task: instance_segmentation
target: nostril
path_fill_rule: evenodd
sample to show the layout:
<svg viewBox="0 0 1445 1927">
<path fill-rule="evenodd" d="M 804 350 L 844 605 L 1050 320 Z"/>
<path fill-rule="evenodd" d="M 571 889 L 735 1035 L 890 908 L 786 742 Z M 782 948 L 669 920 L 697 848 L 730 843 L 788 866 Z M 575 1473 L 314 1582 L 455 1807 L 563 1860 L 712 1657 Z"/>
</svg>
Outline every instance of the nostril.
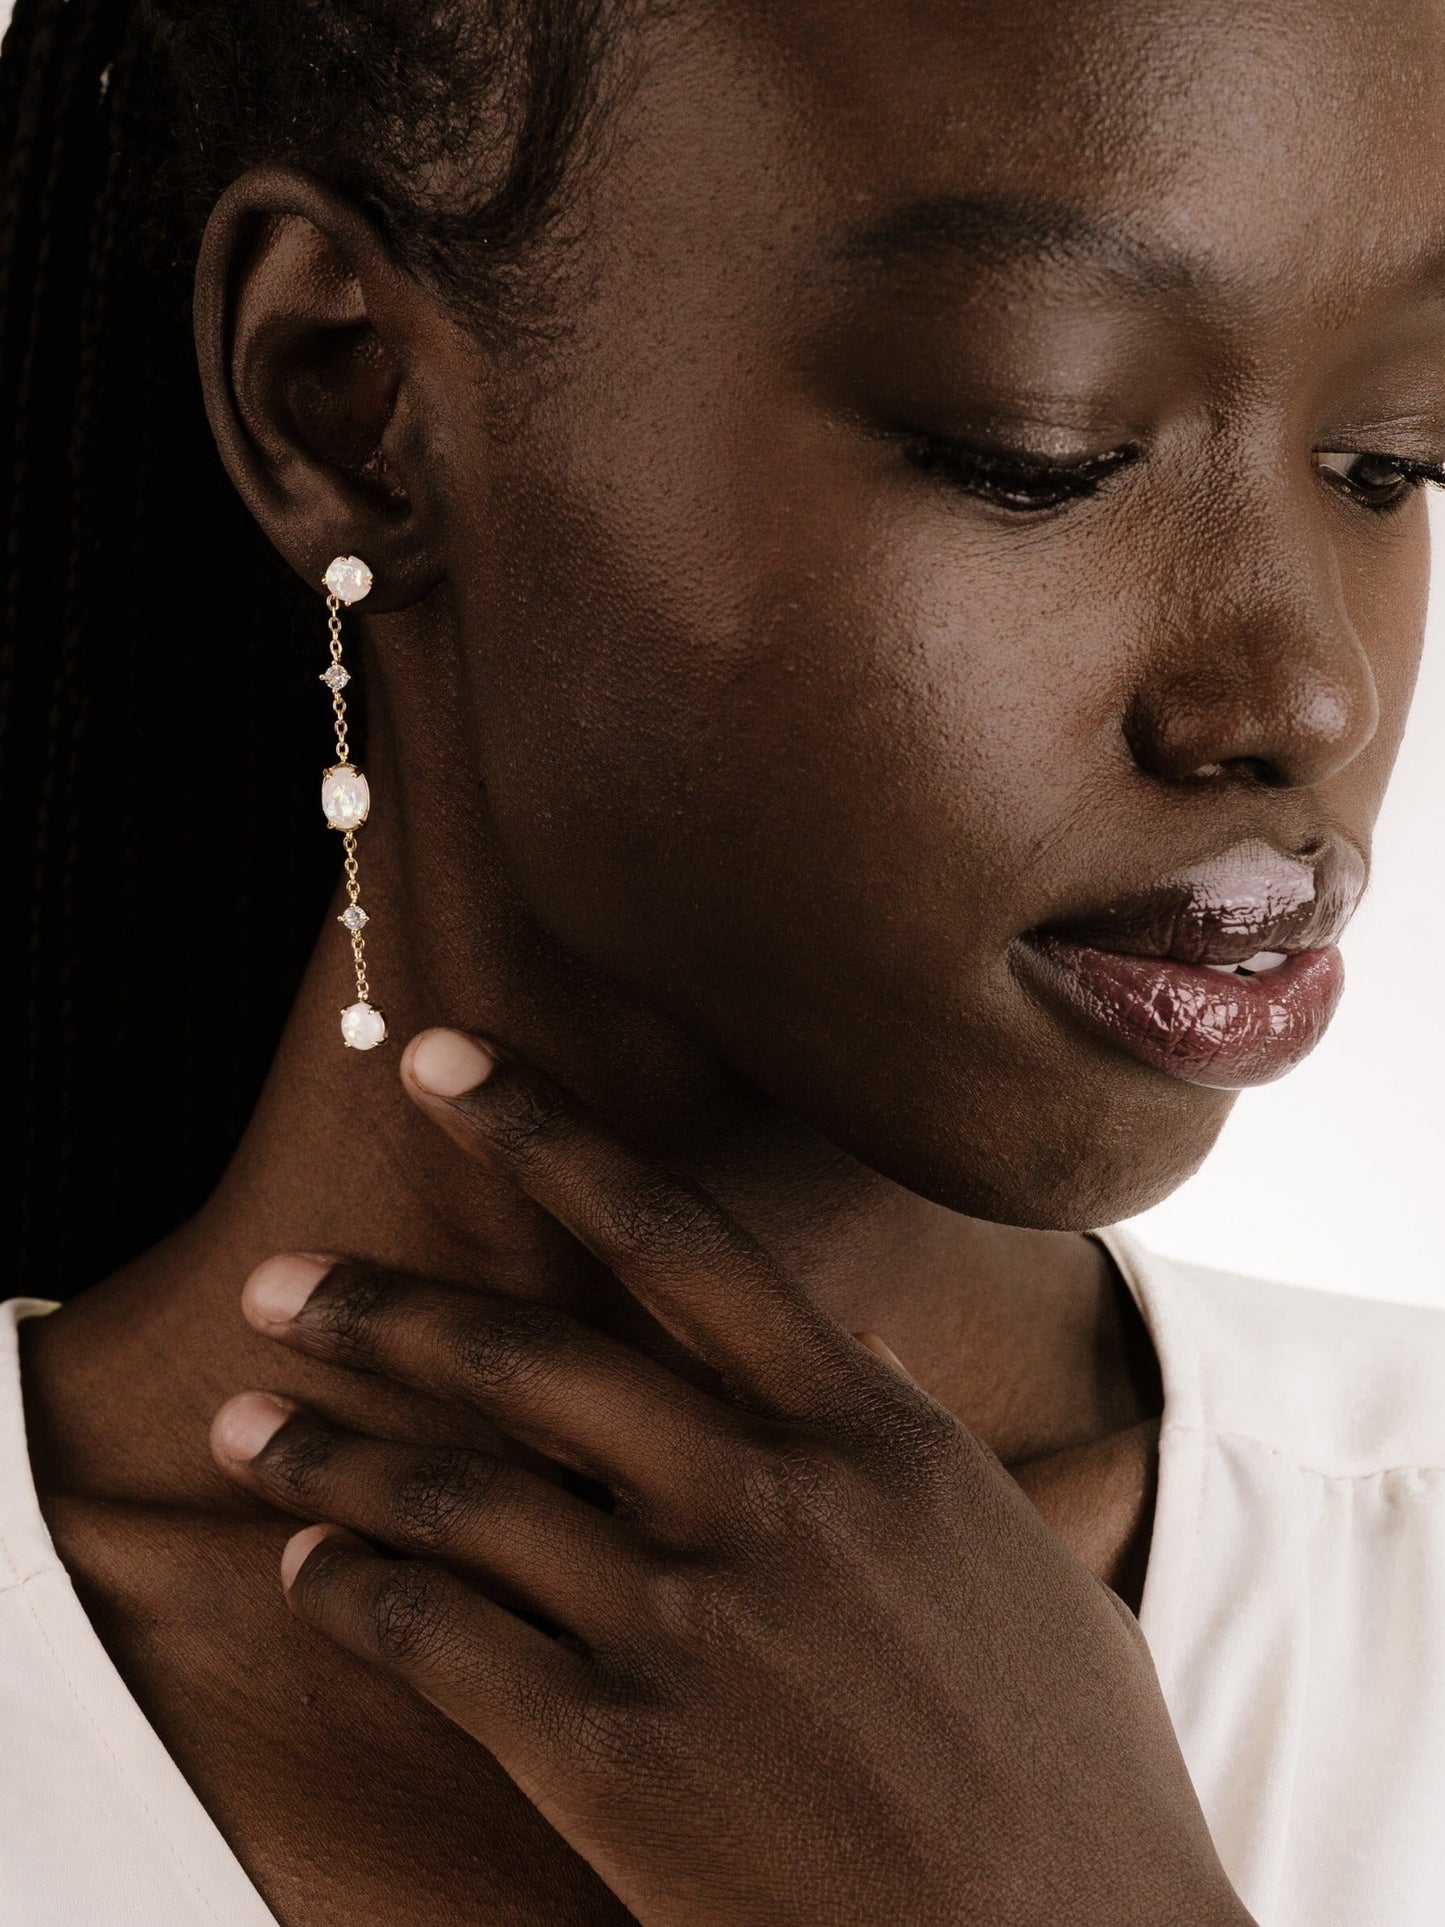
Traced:
<svg viewBox="0 0 1445 1927">
<path fill-rule="evenodd" d="M 1209 720 L 1178 708 L 1164 714 L 1150 714 L 1139 704 L 1127 718 L 1123 733 L 1132 758 L 1140 769 L 1163 781 L 1179 785 L 1232 784 L 1273 790 L 1290 786 L 1291 778 L 1280 760 L 1255 750 L 1197 761 L 1201 750 L 1228 746 L 1200 740 L 1212 733 Z"/>
<path fill-rule="evenodd" d="M 1255 718 L 1220 718 L 1194 690 L 1185 691 L 1175 684 L 1168 701 L 1134 700 L 1123 721 L 1122 732 L 1134 764 L 1144 773 L 1166 783 L 1183 787 L 1210 786 L 1272 790 L 1292 787 L 1295 781 L 1288 752 L 1276 756 Z"/>
<path fill-rule="evenodd" d="M 1167 783 L 1230 785 L 1272 790 L 1319 785 L 1348 765 L 1373 737 L 1379 718 L 1379 701 L 1370 664 L 1350 637 L 1351 661 L 1316 662 L 1305 657 L 1300 638 L 1258 637 L 1241 631 L 1228 653 L 1178 669 L 1166 663 L 1151 672 L 1131 695 L 1122 719 L 1124 734 L 1138 768 Z"/>
<path fill-rule="evenodd" d="M 1286 780 L 1278 768 L 1266 758 L 1254 756 L 1245 756 L 1202 765 L 1192 772 L 1189 780 L 1202 781 L 1216 781 L 1233 777 L 1266 788 L 1278 788 L 1285 785 Z"/>
</svg>

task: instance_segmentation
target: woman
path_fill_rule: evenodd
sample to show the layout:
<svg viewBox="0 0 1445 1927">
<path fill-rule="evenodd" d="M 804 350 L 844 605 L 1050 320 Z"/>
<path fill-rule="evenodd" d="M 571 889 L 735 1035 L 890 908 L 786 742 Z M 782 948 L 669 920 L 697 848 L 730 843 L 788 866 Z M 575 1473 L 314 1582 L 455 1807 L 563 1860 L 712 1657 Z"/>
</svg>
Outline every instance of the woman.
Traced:
<svg viewBox="0 0 1445 1927">
<path fill-rule="evenodd" d="M 21 0 L 6 51 L 5 412 L 13 472 L 4 765 L 24 968 L 29 1117 L 6 1409 L 0 1685 L 7 1709 L 0 1870 L 7 1919 L 43 1921 L 1420 1923 L 1437 1918 L 1445 1703 L 1445 1331 L 1437 1317 L 1165 1266 L 1109 1227 L 1194 1170 L 1242 1087 L 1285 1074 L 1323 1032 L 1419 653 L 1428 564 L 1422 484 L 1442 477 L 1445 19 L 1425 0 L 1366 10 L 1335 0 L 748 6 Z M 200 1209 L 185 1217 L 316 913 L 306 850 L 348 859 L 239 1150 Z M 180 341 L 190 284 L 201 393 L 228 482 L 211 466 Z"/>
</svg>

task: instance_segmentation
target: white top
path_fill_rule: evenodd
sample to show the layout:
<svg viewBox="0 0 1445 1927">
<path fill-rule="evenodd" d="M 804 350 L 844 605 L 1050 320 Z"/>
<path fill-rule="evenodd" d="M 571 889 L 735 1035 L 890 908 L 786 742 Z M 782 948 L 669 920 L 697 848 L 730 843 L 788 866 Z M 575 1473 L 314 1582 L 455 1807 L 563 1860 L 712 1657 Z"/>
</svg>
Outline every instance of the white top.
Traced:
<svg viewBox="0 0 1445 1927">
<path fill-rule="evenodd" d="M 1224 1866 L 1261 1927 L 1440 1927 L 1445 1918 L 1445 1313 L 1293 1289 L 1164 1260 L 1116 1229 L 1101 1233 L 1142 1309 L 1161 1361 L 1165 1395 L 1157 1510 L 1140 1619 Z M 0 1305 L 0 1920 L 21 1927 L 275 1927 L 274 1919 L 139 1709 L 96 1638 L 58 1559 L 38 1508 L 28 1463 L 17 1368 L 16 1319 L 50 1308 L 36 1300 Z"/>
</svg>

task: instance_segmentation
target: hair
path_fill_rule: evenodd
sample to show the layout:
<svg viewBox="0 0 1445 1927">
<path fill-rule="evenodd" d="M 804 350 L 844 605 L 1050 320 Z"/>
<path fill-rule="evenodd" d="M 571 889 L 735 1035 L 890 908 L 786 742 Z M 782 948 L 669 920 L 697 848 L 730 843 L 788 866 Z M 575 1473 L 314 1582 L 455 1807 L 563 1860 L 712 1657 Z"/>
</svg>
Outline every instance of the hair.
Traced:
<svg viewBox="0 0 1445 1927">
<path fill-rule="evenodd" d="M 301 166 L 350 195 L 370 215 L 395 258 L 483 331 L 521 326 L 596 95 L 601 0 L 21 0 L 0 54 L 0 474 L 10 477 L 0 658 L 0 970 L 9 1099 L 22 1120 L 21 1144 L 0 1167 L 0 1210 L 19 1253 L 4 1287 L 63 1299 L 179 1224 L 211 1190 L 252 1108 L 335 878 L 313 791 L 326 713 L 313 677 L 324 658 L 321 602 L 277 560 L 228 483 L 204 419 L 190 333 L 190 282 L 199 232 L 218 192 L 247 166 L 273 160 Z"/>
</svg>

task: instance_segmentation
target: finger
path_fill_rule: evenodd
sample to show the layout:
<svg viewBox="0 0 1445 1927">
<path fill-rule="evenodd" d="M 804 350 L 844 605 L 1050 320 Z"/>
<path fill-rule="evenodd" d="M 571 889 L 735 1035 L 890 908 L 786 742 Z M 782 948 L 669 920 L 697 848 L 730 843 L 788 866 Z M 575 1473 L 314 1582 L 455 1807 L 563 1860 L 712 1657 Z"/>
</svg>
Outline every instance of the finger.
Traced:
<svg viewBox="0 0 1445 1927">
<path fill-rule="evenodd" d="M 340 1524 L 397 1552 L 428 1557 L 462 1569 L 587 1642 L 605 1630 L 643 1577 L 639 1547 L 620 1521 L 524 1469 L 483 1453 L 383 1441 L 347 1430 L 288 1400 L 263 1393 L 244 1393 L 226 1402 L 213 1421 L 210 1445 L 221 1469 L 274 1506 L 307 1517 Z"/>
<path fill-rule="evenodd" d="M 748 1403 L 787 1416 L 827 1416 L 855 1398 L 859 1382 L 856 1348 L 839 1326 L 820 1311 L 745 1230 L 700 1189 L 631 1149 L 559 1088 L 452 1031 L 430 1031 L 413 1040 L 403 1059 L 403 1077 L 418 1102 L 466 1152 L 494 1161 L 606 1265 L 651 1314 L 722 1375 L 731 1389 Z"/>
<path fill-rule="evenodd" d="M 468 1405 L 513 1436 L 577 1471 L 654 1503 L 686 1494 L 714 1462 L 719 1449 L 742 1438 L 750 1425 L 741 1414 L 644 1354 L 583 1324 L 557 1307 L 364 1267 L 286 1255 L 267 1261 L 252 1274 L 242 1292 L 242 1306 L 253 1327 L 288 1345 L 349 1369 L 381 1373 L 429 1395 Z"/>
<path fill-rule="evenodd" d="M 900 1378 L 909 1385 L 918 1388 L 918 1383 L 896 1354 L 878 1334 L 870 1329 L 853 1334 L 858 1342 L 886 1365 Z"/>
<path fill-rule="evenodd" d="M 300 1619 L 356 1655 L 404 1681 L 491 1752 L 534 1802 L 548 1812 L 558 1763 L 548 1756 L 547 1737 L 577 1729 L 592 1692 L 589 1662 L 479 1593 L 444 1568 L 424 1562 L 388 1559 L 327 1524 L 294 1534 L 282 1553 L 281 1576 L 288 1603 Z"/>
</svg>

